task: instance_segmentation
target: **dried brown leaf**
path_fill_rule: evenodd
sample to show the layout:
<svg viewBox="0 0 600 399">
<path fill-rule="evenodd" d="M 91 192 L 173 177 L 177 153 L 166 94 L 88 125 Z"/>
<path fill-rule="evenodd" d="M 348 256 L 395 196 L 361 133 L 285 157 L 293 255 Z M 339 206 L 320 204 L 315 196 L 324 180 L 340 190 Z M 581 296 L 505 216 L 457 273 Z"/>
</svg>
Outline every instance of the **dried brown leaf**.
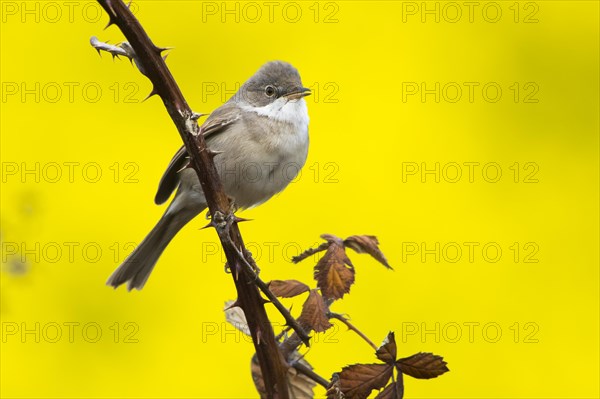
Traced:
<svg viewBox="0 0 600 399">
<path fill-rule="evenodd" d="M 397 378 L 395 382 L 391 383 L 383 390 L 379 392 L 375 399 L 402 399 L 404 394 L 404 387 L 402 373 L 399 373 Z"/>
<path fill-rule="evenodd" d="M 377 358 L 382 361 L 391 365 L 395 364 L 397 353 L 397 348 L 396 346 L 394 332 L 390 332 L 385 339 L 380 347 L 377 349 L 376 354 Z"/>
<path fill-rule="evenodd" d="M 269 284 L 269 288 L 274 295 L 279 297 L 288 298 L 296 296 L 310 290 L 310 287 L 303 283 L 297 280 L 272 280 Z"/>
<path fill-rule="evenodd" d="M 310 327 L 312 329 L 316 332 L 323 332 L 332 326 L 327 316 L 328 309 L 323 298 L 316 289 L 312 289 L 307 299 L 303 305 L 302 311 L 298 321 L 301 325 Z"/>
<path fill-rule="evenodd" d="M 237 306 L 233 306 L 235 303 L 235 301 L 231 300 L 225 303 L 224 311 L 225 313 L 226 321 L 233 325 L 236 328 L 244 333 L 249 336 L 251 335 L 245 315 L 241 307 Z"/>
<path fill-rule="evenodd" d="M 365 235 L 355 235 L 349 237 L 344 241 L 344 245 L 350 248 L 359 253 L 367 253 L 382 264 L 389 269 L 392 269 L 384 255 L 379 248 L 379 244 L 378 240 L 375 236 Z"/>
<path fill-rule="evenodd" d="M 346 255 L 344 247 L 336 243 L 332 242 L 324 256 L 319 261 L 314 269 L 314 277 L 324 297 L 335 300 L 341 298 L 350 291 L 350 287 L 354 282 L 354 277 L 355 271 L 350 260 Z"/>
<path fill-rule="evenodd" d="M 251 365 L 251 372 L 253 381 L 261 399 L 267 398 L 267 393 L 266 389 L 262 375 L 262 371 L 259 364 L 256 354 L 252 356 Z"/>
<path fill-rule="evenodd" d="M 401 372 L 415 378 L 422 379 L 428 379 L 437 377 L 449 371 L 447 364 L 442 357 L 431 353 L 425 353 L 421 352 L 409 357 L 400 359 L 396 363 L 396 365 Z"/>
<path fill-rule="evenodd" d="M 383 388 L 391 377 L 394 367 L 386 364 L 355 364 L 353 365 L 344 367 L 339 375 L 340 379 L 340 387 L 346 398 L 353 399 L 363 399 L 368 397 L 372 390 L 377 390 Z"/>
</svg>

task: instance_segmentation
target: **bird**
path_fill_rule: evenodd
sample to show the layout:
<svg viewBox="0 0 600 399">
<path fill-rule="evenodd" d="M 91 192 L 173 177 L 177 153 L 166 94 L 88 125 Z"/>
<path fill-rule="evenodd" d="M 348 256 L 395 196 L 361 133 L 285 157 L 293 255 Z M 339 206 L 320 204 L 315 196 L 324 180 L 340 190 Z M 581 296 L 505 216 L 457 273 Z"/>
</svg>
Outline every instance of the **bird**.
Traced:
<svg viewBox="0 0 600 399">
<path fill-rule="evenodd" d="M 200 128 L 209 149 L 217 154 L 214 161 L 225 192 L 238 209 L 247 209 L 260 205 L 285 189 L 301 170 L 307 160 L 309 141 L 308 131 L 309 117 L 305 97 L 311 94 L 311 90 L 303 86 L 298 70 L 289 63 L 281 61 L 270 61 L 260 67 L 227 102 L 213 111 L 207 118 Z M 176 234 L 189 222 L 208 207 L 196 173 L 192 168 L 187 168 L 189 156 L 184 145 L 174 155 L 160 181 L 154 202 L 158 205 L 165 203 L 176 189 L 176 194 L 155 226 L 134 250 L 110 276 L 106 284 L 116 288 L 126 283 L 129 291 L 143 288 L 161 255 Z"/>
</svg>

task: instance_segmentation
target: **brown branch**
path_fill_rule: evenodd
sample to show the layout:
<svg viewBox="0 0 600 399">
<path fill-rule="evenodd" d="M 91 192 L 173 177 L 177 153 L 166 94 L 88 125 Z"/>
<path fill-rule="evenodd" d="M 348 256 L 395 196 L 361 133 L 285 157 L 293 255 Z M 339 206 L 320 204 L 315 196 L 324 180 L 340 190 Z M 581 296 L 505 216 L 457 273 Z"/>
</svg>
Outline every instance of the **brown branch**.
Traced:
<svg viewBox="0 0 600 399">
<path fill-rule="evenodd" d="M 283 337 L 285 337 L 287 333 L 291 330 L 291 327 L 288 325 L 289 326 L 285 326 L 285 327 L 280 333 L 276 335 L 275 339 L 278 343 Z"/>
<path fill-rule="evenodd" d="M 290 363 L 291 367 L 294 367 L 299 373 L 303 374 L 317 383 L 323 386 L 323 387 L 328 388 L 330 384 L 330 382 L 312 370 L 312 369 L 297 361 L 291 361 Z M 294 333 L 287 338 L 280 344 L 280 348 L 282 353 L 286 359 L 288 358 L 302 345 L 302 341 L 295 331 Z"/>
<path fill-rule="evenodd" d="M 283 355 L 286 359 L 290 356 L 289 355 L 299 348 L 302 343 L 302 341 L 299 336 L 295 333 L 293 333 L 280 344 L 280 348 Z"/>
<path fill-rule="evenodd" d="M 238 250 L 228 234 L 219 232 L 219 234 L 226 238 L 223 244 L 223 248 L 227 247 L 233 252 L 237 253 L 242 265 L 244 266 L 247 274 L 261 291 L 265 294 L 270 301 L 278 310 L 286 320 L 286 324 L 292 328 L 298 335 L 306 346 L 310 345 L 309 341 L 310 337 L 298 322 L 271 291 L 268 285 L 261 279 L 256 271 L 258 268 L 251 254 L 248 250 L 244 249 L 244 252 Z M 211 220 L 211 224 L 214 224 L 217 230 L 224 229 L 229 229 L 231 225 L 219 215 L 216 219 Z M 278 341 L 277 336 L 274 341 Z"/>
<path fill-rule="evenodd" d="M 136 57 L 134 61 L 142 73 L 149 78 L 153 85 L 152 94 L 158 94 L 162 100 L 180 135 L 190 156 L 190 163 L 197 174 L 213 219 L 218 214 L 229 216 L 231 212 L 229 201 L 224 191 L 212 158 L 214 156 L 207 147 L 203 136 L 185 99 L 161 56 L 163 49 L 154 45 L 136 18 L 122 0 L 97 0 L 110 17 L 109 25 L 116 24 L 122 32 L 135 52 Z M 235 246 L 244 252 L 244 244 L 235 219 L 232 218 L 230 228 L 217 230 L 238 292 L 238 303 L 244 311 L 252 337 L 263 376 L 268 398 L 289 398 L 286 378 L 287 366 L 275 340 L 273 331 L 265 310 L 263 300 L 250 275 L 246 272 L 239 254 L 226 244 L 230 240 Z"/>
<path fill-rule="evenodd" d="M 376 345 L 363 333 L 348 320 L 348 319 L 341 315 L 336 313 L 329 312 L 327 317 L 339 320 L 345 324 L 348 328 L 348 329 L 353 331 L 369 344 L 372 347 L 377 351 L 378 349 L 377 345 Z"/>
<path fill-rule="evenodd" d="M 291 315 L 289 311 L 270 290 L 268 285 L 263 281 L 255 271 L 257 268 L 255 261 L 247 250 L 244 258 L 243 258 L 249 274 L 253 276 L 255 283 L 258 287 L 267 297 L 270 301 L 279 311 L 283 316 L 288 326 L 292 327 L 306 346 L 309 346 L 310 337 L 306 331 L 299 324 L 297 320 Z"/>
<path fill-rule="evenodd" d="M 330 382 L 315 372 L 309 367 L 299 362 L 294 362 L 290 365 L 293 367 L 300 373 L 306 376 L 311 379 L 325 388 L 329 388 Z"/>
<path fill-rule="evenodd" d="M 298 263 L 312 255 L 325 250 L 329 248 L 330 244 L 330 242 L 324 242 L 317 247 L 315 248 L 310 248 L 306 250 L 300 254 L 291 258 L 293 263 Z"/>
</svg>

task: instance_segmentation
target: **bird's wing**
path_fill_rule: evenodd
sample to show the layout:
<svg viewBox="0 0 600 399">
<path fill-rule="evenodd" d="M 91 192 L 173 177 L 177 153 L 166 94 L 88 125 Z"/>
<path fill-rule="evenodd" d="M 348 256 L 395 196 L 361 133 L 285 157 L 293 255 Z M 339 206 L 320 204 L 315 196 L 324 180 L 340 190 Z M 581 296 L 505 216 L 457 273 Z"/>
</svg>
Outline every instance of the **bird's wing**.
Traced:
<svg viewBox="0 0 600 399">
<path fill-rule="evenodd" d="M 163 204 L 170 196 L 172 192 L 176 189 L 179 183 L 179 171 L 186 166 L 189 157 L 185 146 L 182 146 L 175 154 L 170 162 L 159 183 L 159 186 L 155 198 L 155 204 Z M 239 108 L 227 102 L 226 104 L 214 111 L 207 119 L 201 128 L 201 132 L 206 140 L 227 130 L 228 127 L 240 118 Z"/>
</svg>

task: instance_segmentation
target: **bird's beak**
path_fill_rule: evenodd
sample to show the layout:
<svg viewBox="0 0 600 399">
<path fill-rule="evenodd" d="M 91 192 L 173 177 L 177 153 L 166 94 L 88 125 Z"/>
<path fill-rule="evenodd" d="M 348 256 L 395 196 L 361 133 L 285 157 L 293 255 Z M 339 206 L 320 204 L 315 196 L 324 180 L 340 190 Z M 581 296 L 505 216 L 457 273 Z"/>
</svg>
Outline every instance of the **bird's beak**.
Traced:
<svg viewBox="0 0 600 399">
<path fill-rule="evenodd" d="M 291 100 L 296 99 L 298 99 L 307 96 L 311 94 L 311 90 L 309 88 L 301 87 L 299 88 L 294 90 L 290 92 L 285 94 L 285 97 Z"/>
</svg>

